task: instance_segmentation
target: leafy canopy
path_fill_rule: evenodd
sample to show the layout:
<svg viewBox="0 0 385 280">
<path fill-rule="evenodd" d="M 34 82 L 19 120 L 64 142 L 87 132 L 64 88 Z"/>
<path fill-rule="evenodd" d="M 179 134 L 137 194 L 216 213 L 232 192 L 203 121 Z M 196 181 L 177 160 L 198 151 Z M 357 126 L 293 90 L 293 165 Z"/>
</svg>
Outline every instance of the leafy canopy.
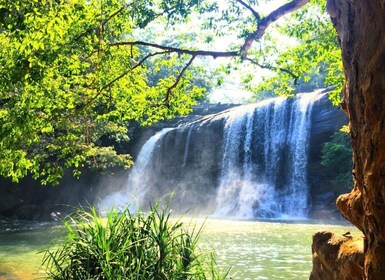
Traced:
<svg viewBox="0 0 385 280">
<path fill-rule="evenodd" d="M 179 114 L 185 114 L 203 93 L 203 89 L 192 85 L 190 71 L 184 71 L 185 81 L 174 86 L 167 100 L 165 94 L 174 83 L 180 71 L 177 66 L 183 64 L 186 57 L 171 55 L 168 60 L 163 60 L 163 64 L 172 64 L 174 70 L 150 85 L 147 78 L 149 69 L 141 61 L 142 57 L 139 48 L 135 46 L 112 46 L 115 41 L 132 39 L 133 26 L 136 19 L 137 11 L 143 3 L 126 4 L 125 1 L 114 0 L 38 1 L 11 0 L 0 3 L 0 175 L 17 180 L 30 173 L 36 178 L 43 177 L 43 183 L 56 182 L 62 175 L 65 168 L 72 168 L 76 176 L 84 166 L 107 167 L 118 164 L 127 167 L 133 162 L 128 154 L 118 155 L 113 147 L 103 147 L 100 142 L 107 136 L 118 141 L 127 140 L 127 127 L 132 120 L 150 123 Z"/>
<path fill-rule="evenodd" d="M 65 168 L 69 168 L 78 176 L 83 167 L 105 168 L 117 165 L 128 167 L 133 163 L 128 154 L 118 154 L 113 146 L 106 146 L 102 143 L 128 141 L 127 130 L 131 120 L 147 124 L 189 112 L 192 105 L 204 95 L 201 79 L 195 79 L 203 73 L 202 63 L 197 63 L 197 57 L 230 58 L 229 66 L 223 68 L 227 74 L 234 68 L 243 68 L 246 63 L 261 69 L 269 69 L 273 74 L 254 85 L 254 77 L 260 76 L 255 72 L 246 74 L 244 79 L 247 88 L 260 92 L 273 90 L 279 94 L 294 94 L 298 81 L 309 82 L 312 78 L 321 76 L 321 85 L 336 85 L 333 101 L 337 102 L 342 83 L 341 61 L 335 33 L 323 7 L 326 1 L 304 0 L 279 1 L 231 0 L 222 1 L 204 0 L 140 0 L 136 1 L 114 0 L 1 0 L 0 8 L 0 176 L 11 178 L 16 181 L 30 173 L 44 183 L 55 183 L 63 174 Z M 200 24 L 197 34 L 176 37 L 181 41 L 172 45 L 162 36 L 147 37 L 145 41 L 139 39 L 137 30 L 147 28 L 151 24 L 161 26 L 161 30 L 172 30 L 175 24 L 187 23 L 188 33 L 193 33 L 193 24 Z M 214 46 L 219 43 L 216 38 L 222 38 L 219 42 L 226 42 L 227 49 L 216 50 Z M 292 44 L 282 44 L 282 39 L 276 38 L 282 38 Z M 268 7 L 274 7 L 273 11 L 265 12 Z"/>
<path fill-rule="evenodd" d="M 263 43 L 268 46 L 265 48 L 261 48 L 258 54 L 264 65 L 269 65 L 271 69 L 276 70 L 274 74 L 264 78 L 262 83 L 257 84 L 253 89 L 258 95 L 258 92 L 269 90 L 278 95 L 286 94 L 291 95 L 296 92 L 307 91 L 311 91 L 318 88 L 329 86 L 334 86 L 334 90 L 330 93 L 330 98 L 335 105 L 340 104 L 340 95 L 343 85 L 343 78 L 341 52 L 338 44 L 336 32 L 325 10 L 326 1 L 310 1 L 310 4 L 299 10 L 293 13 L 286 19 L 278 23 L 275 31 L 271 32 L 265 36 Z M 282 37 L 292 43 L 287 46 L 278 42 L 282 42 Z"/>
</svg>

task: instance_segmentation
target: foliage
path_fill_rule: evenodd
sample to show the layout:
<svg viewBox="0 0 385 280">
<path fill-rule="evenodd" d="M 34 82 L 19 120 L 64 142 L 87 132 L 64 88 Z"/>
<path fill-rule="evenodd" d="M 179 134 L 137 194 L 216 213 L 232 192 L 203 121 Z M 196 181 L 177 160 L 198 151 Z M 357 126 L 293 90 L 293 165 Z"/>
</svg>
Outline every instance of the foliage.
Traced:
<svg viewBox="0 0 385 280">
<path fill-rule="evenodd" d="M 186 114 L 204 92 L 202 88 L 190 84 L 189 79 L 173 86 L 178 75 L 178 67 L 152 84 L 148 83 L 148 68 L 140 63 L 143 57 L 136 46 L 113 46 L 113 42 L 131 37 L 133 20 L 137 20 L 135 12 L 144 1 L 137 1 L 129 8 L 124 0 L 29 1 L 25 0 L 15 1 L 5 0 L 0 5 L 0 175 L 11 178 L 16 181 L 30 172 L 35 178 L 41 177 L 43 183 L 56 183 L 66 168 L 71 168 L 76 176 L 84 166 L 104 168 L 114 165 L 129 167 L 132 163 L 130 156 L 125 154 L 118 155 L 113 147 L 103 147 L 101 141 L 103 137 L 113 138 L 117 141 L 127 141 L 126 131 L 130 121 L 134 120 L 147 124 L 179 114 Z M 171 54 L 163 63 L 172 63 L 177 60 L 182 65 L 185 57 Z M 174 12 L 171 17 L 183 16 L 178 12 Z M 188 77 L 192 75 L 187 69 L 183 74 Z"/>
<path fill-rule="evenodd" d="M 344 126 L 341 130 L 334 133 L 330 141 L 324 143 L 321 153 L 321 164 L 324 168 L 323 170 L 325 174 L 326 174 L 332 178 L 332 183 L 338 186 L 344 186 L 348 189 L 353 186 L 352 173 L 351 175 L 352 165 L 352 151 L 349 134 L 346 132 L 346 128 Z"/>
<path fill-rule="evenodd" d="M 152 57 L 146 60 L 145 64 L 148 71 L 147 73 L 148 77 L 147 79 L 150 86 L 155 85 L 163 78 L 172 75 L 177 75 L 179 70 L 183 65 L 184 61 L 177 56 L 171 56 L 169 52 Z M 160 41 L 160 45 L 163 45 L 178 48 L 185 48 L 187 47 L 192 48 L 199 39 L 197 38 L 197 34 L 193 32 L 189 33 L 185 32 L 181 34 L 177 30 L 177 34 L 158 34 L 156 29 L 150 27 L 139 33 L 138 37 L 142 40 L 148 42 L 155 38 Z M 212 90 L 214 83 L 214 71 L 207 66 L 208 63 L 207 58 L 203 57 L 196 64 L 189 67 L 189 76 L 184 77 L 189 79 L 189 87 L 185 89 L 186 93 L 190 92 L 195 87 L 205 89 L 205 95 L 201 97 L 200 101 L 208 98 L 207 94 Z M 143 56 L 151 54 L 152 50 L 148 47 L 139 47 L 140 50 Z"/>
<path fill-rule="evenodd" d="M 340 104 L 340 96 L 343 85 L 343 77 L 341 53 L 338 43 L 336 32 L 325 10 L 325 1 L 314 1 L 303 8 L 293 13 L 288 17 L 283 20 L 268 32 L 261 41 L 261 48 L 256 54 L 259 58 L 262 65 L 266 65 L 274 72 L 269 75 L 266 75 L 261 82 L 253 85 L 248 85 L 250 90 L 254 91 L 257 96 L 261 92 L 271 91 L 278 95 L 292 95 L 299 92 L 312 91 L 318 88 L 329 86 L 334 86 L 335 88 L 330 94 L 330 98 L 335 105 Z M 290 44 L 281 44 L 286 40 Z"/>
<path fill-rule="evenodd" d="M 140 0 L 136 1 L 114 0 L 64 0 L 52 1 L 2 0 L 0 7 L 0 176 L 12 178 L 15 182 L 28 174 L 41 179 L 43 183 L 57 183 L 66 168 L 73 170 L 74 175 L 78 176 L 83 167 L 102 168 L 118 165 L 127 168 L 133 163 L 129 154 L 118 154 L 114 145 L 104 147 L 103 143 L 128 141 L 127 131 L 131 121 L 137 121 L 144 125 L 190 112 L 193 105 L 204 96 L 204 86 L 210 85 L 209 81 L 200 78 L 204 74 L 204 65 L 196 63 L 196 57 L 229 58 L 231 66 L 221 68 L 229 75 L 234 67 L 245 73 L 244 81 L 247 88 L 269 96 L 272 92 L 287 95 L 294 94 L 297 81 L 307 82 L 318 79 L 315 85 L 335 85 L 336 89 L 332 97 L 337 104 L 342 83 L 341 60 L 335 32 L 323 8 L 325 1 L 305 1 L 293 0 L 285 2 L 298 4 L 294 10 L 284 6 L 275 6 L 278 16 L 273 13 L 264 15 L 264 7 L 274 1 L 236 0 L 217 1 L 209 0 Z M 138 41 L 137 30 L 156 25 L 161 26 L 162 30 L 170 30 L 174 25 L 185 23 L 188 32 L 182 30 L 183 35 L 176 36 L 178 42 L 168 37 L 155 35 L 151 42 Z M 245 63 L 275 72 L 256 86 L 252 83 L 256 74 L 245 71 Z M 227 47 L 226 51 L 199 50 L 219 42 Z M 195 34 L 192 29 L 193 21 L 201 23 L 200 34 Z M 283 40 L 294 43 L 287 45 L 276 38 L 284 35 Z"/>
<path fill-rule="evenodd" d="M 82 209 L 78 211 L 76 215 L 64 223 L 68 233 L 65 242 L 57 249 L 45 251 L 43 263 L 50 279 L 74 279 L 78 280 L 89 279 L 225 279 L 226 275 L 221 275 L 215 267 L 215 258 L 213 254 L 205 254 L 200 251 L 198 244 L 202 228 L 195 228 L 191 231 L 186 230 L 183 223 L 179 220 L 174 222 L 171 218 L 166 206 L 162 210 L 157 203 L 148 214 L 141 213 L 131 214 L 127 208 L 123 212 L 119 213 L 115 210 L 110 211 L 104 220 L 93 207 L 89 213 Z"/>
</svg>

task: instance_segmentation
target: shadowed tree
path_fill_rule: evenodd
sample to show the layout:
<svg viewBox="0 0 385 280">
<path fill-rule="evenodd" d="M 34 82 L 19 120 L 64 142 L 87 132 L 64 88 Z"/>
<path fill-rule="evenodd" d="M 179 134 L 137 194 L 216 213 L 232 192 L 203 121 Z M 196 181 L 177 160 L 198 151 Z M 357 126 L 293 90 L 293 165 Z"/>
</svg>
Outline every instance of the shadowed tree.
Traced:
<svg viewBox="0 0 385 280">
<path fill-rule="evenodd" d="M 353 166 L 354 188 L 351 193 L 339 197 L 336 204 L 345 217 L 349 220 L 364 233 L 365 239 L 364 249 L 365 257 L 364 274 L 363 278 L 374 280 L 384 279 L 385 271 L 385 77 L 385 1 L 381 0 L 364 1 L 360 0 L 349 1 L 339 0 L 328 0 L 327 8 L 337 31 L 342 52 L 344 71 L 346 79 L 344 90 L 343 107 L 349 116 L 353 155 Z"/>
</svg>

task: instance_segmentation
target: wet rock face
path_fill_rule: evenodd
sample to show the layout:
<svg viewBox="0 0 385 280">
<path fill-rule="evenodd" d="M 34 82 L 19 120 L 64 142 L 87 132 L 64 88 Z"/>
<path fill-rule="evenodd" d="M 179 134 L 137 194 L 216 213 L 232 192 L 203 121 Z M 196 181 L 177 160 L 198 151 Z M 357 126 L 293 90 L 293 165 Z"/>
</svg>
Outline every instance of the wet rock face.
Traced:
<svg viewBox="0 0 385 280">
<path fill-rule="evenodd" d="M 323 168 L 321 165 L 321 151 L 324 143 L 330 140 L 333 133 L 339 130 L 344 125 L 348 125 L 348 117 L 340 108 L 333 106 L 326 95 L 317 101 L 316 102 L 313 107 L 311 132 L 309 141 L 308 170 L 308 180 L 310 192 L 311 206 L 309 213 L 309 218 L 322 219 L 330 219 L 330 217 L 339 218 L 338 210 L 336 209 L 335 202 L 338 196 L 346 191 L 347 186 L 332 187 L 330 175 L 322 173 Z"/>
<path fill-rule="evenodd" d="M 188 191 L 188 197 L 196 197 L 200 203 L 204 202 L 210 204 L 210 200 L 221 183 L 222 170 L 232 167 L 239 167 L 240 180 L 245 171 L 245 167 L 250 160 L 253 176 L 262 178 L 253 178 L 250 180 L 266 180 L 263 176 L 268 173 L 270 179 L 275 178 L 268 182 L 275 186 L 280 198 L 285 197 L 285 188 L 290 180 L 292 163 L 290 157 L 293 151 L 288 148 L 289 143 L 281 148 L 277 148 L 275 154 L 271 151 L 271 147 L 267 152 L 265 143 L 275 143 L 275 148 L 280 145 L 280 134 L 285 135 L 286 141 L 290 142 L 291 134 L 283 129 L 276 129 L 272 134 L 269 128 L 278 126 L 281 120 L 284 128 L 288 128 L 293 116 L 292 108 L 294 101 L 291 99 L 284 102 L 287 106 L 274 106 L 281 108 L 275 112 L 272 107 L 267 106 L 254 111 L 250 122 L 243 117 L 241 122 L 230 121 L 228 125 L 223 116 L 226 113 L 220 113 L 208 116 L 193 123 L 188 122 L 162 136 L 153 153 L 150 167 L 153 185 L 149 194 L 153 196 L 148 198 L 152 200 L 164 194 L 172 186 L 174 190 L 182 192 Z M 342 192 L 333 188 L 327 181 L 331 179 L 321 173 L 321 153 L 322 145 L 343 125 L 347 124 L 347 118 L 343 111 L 332 105 L 327 95 L 323 95 L 313 103 L 310 118 L 310 135 L 307 136 L 309 152 L 309 160 L 307 164 L 309 194 L 310 204 L 304 203 L 310 217 L 319 219 L 336 215 L 335 199 Z M 250 159 L 246 158 L 246 147 L 248 136 L 250 134 Z M 223 163 L 224 155 L 232 162 L 232 166 Z M 241 107 L 242 111 L 247 117 L 247 108 Z M 259 212 L 255 214 L 264 217 L 270 216 Z M 295 124 L 291 129 L 297 129 L 299 125 Z M 274 168 L 266 168 L 273 162 Z M 231 152 L 223 148 L 230 147 Z M 273 111 L 280 117 L 273 115 Z M 279 138 L 275 142 L 275 135 Z M 167 126 L 173 126 L 169 122 Z M 265 153 L 271 153 L 267 157 Z"/>
<path fill-rule="evenodd" d="M 331 232 L 325 231 L 314 234 L 313 239 L 312 251 L 313 265 L 313 269 L 310 276 L 310 280 L 362 280 L 363 278 L 364 257 L 363 248 L 363 238 L 353 237 L 348 234 L 344 236 L 339 236 Z"/>
<path fill-rule="evenodd" d="M 169 132 L 165 137 L 162 148 L 158 147 L 153 157 L 152 165 L 159 170 L 158 175 L 151 179 L 154 183 L 150 193 L 155 199 L 163 196 L 167 191 L 167 187 L 172 186 L 176 192 L 180 190 L 189 201 L 188 208 L 193 207 L 190 197 L 193 197 L 201 205 L 206 203 L 207 207 L 211 207 L 210 202 L 215 195 L 218 187 L 221 170 L 221 162 L 223 155 L 223 140 L 225 121 L 216 110 L 223 110 L 231 106 L 218 106 L 213 109 L 200 111 L 194 115 L 183 119 L 176 119 L 174 123 L 170 121 L 150 128 L 142 128 L 135 132 L 131 149 L 127 147 L 128 151 L 135 157 L 142 146 L 153 134 L 165 127 L 175 127 L 182 124 L 189 124 Z M 22 185 L 6 185 L 0 182 L 0 216 L 22 219 L 34 219 L 43 220 L 52 218 L 52 213 L 65 213 L 69 205 L 89 204 L 123 187 L 127 179 L 123 171 L 122 177 L 118 176 L 108 181 L 114 182 L 106 184 L 99 182 L 106 179 L 96 174 L 85 174 L 79 182 L 69 177 L 64 180 L 62 186 L 56 187 L 41 187 L 37 182 L 23 181 Z M 330 217 L 330 209 L 335 209 L 335 199 L 340 193 L 331 189 L 325 177 L 320 176 L 320 156 L 322 144 L 330 139 L 332 134 L 348 121 L 345 115 L 339 108 L 333 107 L 326 94 L 314 103 L 311 116 L 311 128 L 309 142 L 308 180 L 310 192 L 310 205 L 309 217 L 319 218 Z M 252 133 L 252 139 L 253 161 L 263 157 L 263 146 L 258 147 L 257 142 L 261 142 L 262 133 Z M 284 152 L 277 164 L 281 174 L 287 174 L 287 159 Z M 276 185 L 278 189 L 288 180 L 285 176 L 277 177 Z M 258 168 L 262 168 L 265 163 L 261 162 L 260 167 L 256 166 L 254 173 L 259 174 Z M 239 137 L 244 142 L 246 135 L 244 130 Z M 240 151 L 238 157 L 245 157 Z M 264 218 L 270 215 L 261 213 Z M 255 119 L 260 121 L 264 119 L 260 117 Z M 191 121 L 196 121 L 195 125 L 191 125 Z M 205 113 L 212 114 L 205 117 Z"/>
<path fill-rule="evenodd" d="M 75 208 L 81 205 L 87 207 L 94 204 L 100 200 L 99 192 L 110 185 L 118 188 L 120 183 L 125 181 L 126 175 L 124 171 L 118 172 L 113 176 L 103 176 L 94 172 L 85 171 L 79 180 L 73 178 L 71 174 L 65 175 L 60 186 L 42 186 L 39 182 L 29 178 L 25 178 L 18 183 L 12 183 L 8 180 L 0 179 L 0 221 L 15 220 L 44 221 L 55 221 L 64 217 L 68 214 L 73 212 Z"/>
</svg>

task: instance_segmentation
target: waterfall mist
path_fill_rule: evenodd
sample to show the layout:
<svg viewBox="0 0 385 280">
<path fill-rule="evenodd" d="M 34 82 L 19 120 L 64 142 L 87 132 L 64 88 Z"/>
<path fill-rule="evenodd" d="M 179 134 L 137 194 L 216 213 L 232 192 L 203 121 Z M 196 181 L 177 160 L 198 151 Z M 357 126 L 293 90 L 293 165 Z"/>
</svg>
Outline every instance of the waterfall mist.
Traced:
<svg viewBox="0 0 385 280">
<path fill-rule="evenodd" d="M 312 104 L 325 94 L 315 93 L 301 94 L 294 98 L 281 97 L 254 104 L 243 105 L 217 114 L 208 116 L 200 120 L 174 128 L 163 129 L 151 138 L 144 144 L 128 177 L 125 190 L 107 196 L 98 207 L 104 209 L 112 206 L 119 207 L 129 204 L 134 211 L 139 204 L 143 208 L 161 198 L 174 193 L 172 208 L 181 212 L 189 210 L 195 215 L 200 214 L 248 219 L 255 218 L 306 218 L 309 201 L 309 191 L 307 173 L 309 138 L 311 127 Z"/>
</svg>

